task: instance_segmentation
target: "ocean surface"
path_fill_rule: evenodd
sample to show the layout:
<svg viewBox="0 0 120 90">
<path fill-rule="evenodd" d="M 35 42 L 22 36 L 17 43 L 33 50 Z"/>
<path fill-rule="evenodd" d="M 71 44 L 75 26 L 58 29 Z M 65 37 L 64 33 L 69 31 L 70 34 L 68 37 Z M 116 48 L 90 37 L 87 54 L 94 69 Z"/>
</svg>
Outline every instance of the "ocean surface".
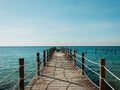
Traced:
<svg viewBox="0 0 120 90">
<path fill-rule="evenodd" d="M 30 81 L 35 74 L 36 72 L 36 53 L 39 52 L 40 54 L 40 59 L 42 62 L 43 58 L 43 50 L 45 50 L 51 48 L 51 46 L 13 46 L 7 47 L 1 46 L 0 49 L 0 90 L 10 90 L 15 89 L 17 90 L 18 86 L 17 87 L 18 77 L 18 59 L 20 58 L 24 58 L 25 64 L 24 69 L 25 67 L 25 86 Z M 79 54 L 80 56 L 83 51 L 85 53 L 85 57 L 90 60 L 95 62 L 100 63 L 100 59 L 103 58 L 105 58 L 106 62 L 106 67 L 118 77 L 120 78 L 120 46 L 64 46 L 73 50 L 75 50 L 76 48 L 77 52 L 78 56 Z M 120 81 L 119 81 L 111 75 L 106 71 L 106 79 L 116 90 L 120 90 Z M 98 85 L 99 85 L 99 76 L 90 71 L 89 69 L 85 68 L 85 71 L 88 76 L 92 81 Z M 85 61 L 85 64 L 91 68 L 98 73 L 100 72 L 100 67 L 89 62 Z M 12 75 L 10 75 L 10 77 L 6 79 L 7 76 L 14 71 L 14 74 Z M 81 67 L 81 65 L 78 61 L 77 63 L 78 67 Z M 108 86 L 106 90 L 111 90 Z M 76 59 L 80 61 L 80 58 L 79 57 Z M 60 46 L 57 46 L 57 48 L 60 48 Z"/>
</svg>

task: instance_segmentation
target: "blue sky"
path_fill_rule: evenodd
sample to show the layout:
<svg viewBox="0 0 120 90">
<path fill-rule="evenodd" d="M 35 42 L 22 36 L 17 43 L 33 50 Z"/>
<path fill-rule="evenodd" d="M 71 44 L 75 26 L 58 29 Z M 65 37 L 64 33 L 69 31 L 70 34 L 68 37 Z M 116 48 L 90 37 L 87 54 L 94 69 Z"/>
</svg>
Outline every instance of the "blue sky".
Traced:
<svg viewBox="0 0 120 90">
<path fill-rule="evenodd" d="M 94 45 L 110 45 L 114 46 L 115 45 L 119 46 L 120 44 L 120 0 L 0 0 L 0 46 L 22 46 L 20 45 L 27 46 L 52 45 L 78 45 L 82 46 L 85 45 L 85 46 Z"/>
</svg>

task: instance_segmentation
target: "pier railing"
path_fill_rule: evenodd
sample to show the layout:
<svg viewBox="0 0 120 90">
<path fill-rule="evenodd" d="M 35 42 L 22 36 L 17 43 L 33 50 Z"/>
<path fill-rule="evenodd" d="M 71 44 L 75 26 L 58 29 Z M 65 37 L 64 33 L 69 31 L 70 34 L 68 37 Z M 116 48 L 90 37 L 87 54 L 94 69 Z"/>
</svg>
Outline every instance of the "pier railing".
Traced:
<svg viewBox="0 0 120 90">
<path fill-rule="evenodd" d="M 41 74 L 40 70 L 41 72 L 40 67 L 43 68 L 41 67 L 46 66 L 46 62 L 50 60 L 51 58 L 51 57 L 56 49 L 55 47 L 53 48 L 51 48 L 45 51 L 44 49 L 43 54 L 43 63 L 40 59 L 40 53 L 37 53 L 36 56 L 36 60 L 37 58 L 36 63 L 36 75 L 40 75 Z M 18 86 L 19 84 L 18 89 L 20 90 L 24 90 L 24 58 L 21 59 L 20 57 L 19 62 L 19 81 Z M 28 75 L 30 75 L 29 73 Z M 41 64 L 42 64 L 42 65 L 41 66 Z"/>
<path fill-rule="evenodd" d="M 100 63 L 95 62 L 86 58 L 84 54 L 85 53 L 80 54 L 80 55 L 76 53 L 76 50 L 71 51 L 73 50 L 71 49 L 65 48 L 64 50 L 64 54 L 65 53 L 67 58 L 70 60 L 72 60 L 73 64 L 73 65 L 77 65 L 77 63 L 81 64 L 81 66 L 80 70 L 82 71 L 82 75 L 84 75 L 89 79 L 92 84 L 96 86 L 99 90 L 106 90 L 106 86 L 107 86 L 112 90 L 117 90 L 107 81 L 105 75 L 106 77 L 106 72 L 107 72 L 120 82 L 120 78 L 119 78 L 113 73 L 105 66 L 105 59 L 103 58 L 100 59 Z M 85 67 L 86 68 L 99 77 L 99 85 L 98 85 L 91 80 L 85 71 Z M 97 65 L 100 69 L 99 68 L 100 72 L 99 73 L 94 70 L 92 70 L 94 69 L 90 67 L 86 64 L 84 63 L 87 62 L 88 62 L 92 64 L 93 65 Z M 79 68 L 78 65 L 77 67 Z"/>
</svg>

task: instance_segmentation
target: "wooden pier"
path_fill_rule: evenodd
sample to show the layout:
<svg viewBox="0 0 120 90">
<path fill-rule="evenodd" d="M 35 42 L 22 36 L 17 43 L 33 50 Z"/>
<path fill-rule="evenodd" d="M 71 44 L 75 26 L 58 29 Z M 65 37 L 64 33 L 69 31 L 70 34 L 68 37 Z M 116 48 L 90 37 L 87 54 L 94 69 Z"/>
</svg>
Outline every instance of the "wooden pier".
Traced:
<svg viewBox="0 0 120 90">
<path fill-rule="evenodd" d="M 64 52 L 64 50 L 60 49 L 62 50 L 55 50 L 52 54 L 47 56 L 47 59 L 45 65 L 43 63 L 43 67 L 38 71 L 37 72 L 37 73 L 25 88 L 25 90 L 98 90 L 98 88 L 91 83 L 85 76 L 85 75 L 82 74 L 82 70 L 77 67 L 66 55 Z M 36 67 L 38 68 L 37 70 L 40 68 Z M 39 61 L 38 63 L 40 63 Z M 49 56 L 51 57 L 48 57 Z M 38 58 L 39 60 L 39 57 Z"/>
</svg>

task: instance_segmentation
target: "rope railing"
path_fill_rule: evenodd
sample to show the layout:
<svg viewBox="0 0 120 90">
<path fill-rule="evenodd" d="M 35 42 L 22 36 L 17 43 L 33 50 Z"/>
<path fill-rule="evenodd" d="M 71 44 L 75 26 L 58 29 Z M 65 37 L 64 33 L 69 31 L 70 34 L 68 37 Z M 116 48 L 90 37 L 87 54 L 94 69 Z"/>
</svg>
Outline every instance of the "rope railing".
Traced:
<svg viewBox="0 0 120 90">
<path fill-rule="evenodd" d="M 28 73 L 24 78 L 27 78 L 37 69 L 33 69 L 32 72 Z"/>
<path fill-rule="evenodd" d="M 16 72 L 19 70 L 17 69 L 15 70 L 2 79 L 0 82 L 1 83 L 8 79 L 10 77 Z"/>
<path fill-rule="evenodd" d="M 15 90 L 17 87 L 19 82 L 17 80 L 17 82 L 12 89 L 13 90 Z"/>
<path fill-rule="evenodd" d="M 78 54 L 76 52 L 76 56 L 80 58 L 83 58 Z"/>
<path fill-rule="evenodd" d="M 74 55 L 75 59 L 73 60 L 75 60 L 79 63 L 81 64 L 81 70 L 83 75 L 85 74 L 85 76 L 89 79 L 91 83 L 101 90 L 105 90 L 104 83 L 104 82 L 113 90 L 115 90 L 111 84 L 110 86 L 110 84 L 107 80 L 106 82 L 104 75 L 105 77 L 105 69 L 109 74 L 113 75 L 111 76 L 113 77 L 119 81 L 120 81 L 120 78 L 118 77 L 114 74 L 106 67 L 105 66 L 105 59 L 101 59 L 100 62 L 100 64 L 91 60 L 90 60 L 85 57 L 84 58 L 84 53 L 81 54 L 83 55 L 80 55 L 76 53 L 76 58 Z M 85 67 L 92 72 L 97 75 L 100 76 L 99 80 L 100 79 L 99 85 L 101 86 L 99 86 L 95 83 L 89 78 L 84 70 L 84 66 Z M 94 70 L 84 63 L 84 60 L 95 65 L 99 66 L 100 68 L 100 74 Z M 67 53 L 66 57 L 67 55 L 69 60 L 70 53 L 70 49 L 67 49 L 66 53 L 67 51 L 66 55 Z M 80 68 L 80 67 L 76 66 L 79 68 Z"/>
<path fill-rule="evenodd" d="M 87 61 L 99 66 L 100 66 L 100 64 L 96 62 L 92 62 L 94 61 L 88 59 L 84 57 L 85 61 L 86 59 Z"/>
<path fill-rule="evenodd" d="M 104 66 L 105 70 L 107 71 L 114 77 L 118 80 L 120 81 L 120 78 L 119 78 L 108 69 Z M 84 66 L 94 73 L 99 76 L 100 74 L 96 72 L 90 68 L 85 64 L 84 65 Z M 113 90 L 115 90 L 111 84 L 110 86 L 110 83 L 104 79 L 103 79 L 106 84 Z M 101 66 L 101 65 L 95 62 L 93 62 L 93 61 L 88 59 L 84 57 L 85 61 L 86 59 L 87 61 L 97 65 Z M 89 80 L 91 81 L 90 78 Z M 84 71 L 84 73 L 85 73 L 85 72 Z M 87 75 L 87 74 L 86 73 L 86 75 Z M 100 78 L 101 80 L 101 77 Z M 93 81 L 93 83 L 94 83 L 94 82 Z"/>
<path fill-rule="evenodd" d="M 95 74 L 99 76 L 99 73 L 98 73 L 89 67 L 85 64 L 84 65 L 85 67 Z"/>
<path fill-rule="evenodd" d="M 36 63 L 32 61 L 33 62 L 31 62 L 27 64 L 25 64 L 25 67 L 33 66 L 33 63 Z"/>
<path fill-rule="evenodd" d="M 85 75 L 89 80 L 92 84 L 98 88 L 101 88 L 99 86 L 90 79 L 86 73 L 85 71 L 84 73 Z M 97 72 L 93 70 L 85 64 L 83 65 L 92 72 L 99 76 L 99 72 L 98 74 Z M 81 62 L 77 59 L 76 59 L 79 63 L 84 64 Z"/>
<path fill-rule="evenodd" d="M 99 86 L 90 79 L 86 73 L 85 71 L 84 73 L 85 75 L 92 84 L 98 88 L 101 88 Z"/>
<path fill-rule="evenodd" d="M 77 61 L 82 64 L 83 63 L 76 58 L 76 62 Z"/>
<path fill-rule="evenodd" d="M 81 64 L 82 65 L 82 69 L 83 69 L 83 65 L 84 66 L 88 69 L 94 73 L 99 76 L 99 72 L 98 74 L 97 72 L 93 70 L 85 64 L 82 62 L 84 62 L 83 59 L 87 59 L 89 62 L 99 65 L 98 63 L 94 62 L 91 61 L 86 58 L 82 58 L 84 57 L 79 55 L 80 54 L 75 53 L 75 55 L 73 55 L 75 59 L 73 60 L 75 60 Z M 92 84 L 98 88 L 100 87 L 98 86 L 89 78 L 85 72 L 85 71 L 82 70 L 82 72 L 84 72 L 85 75 Z M 67 50 L 69 51 L 66 51 L 68 55 L 67 55 L 69 59 L 70 53 L 69 55 L 70 50 L 69 52 L 70 49 Z M 77 67 L 79 68 L 78 65 Z M 82 53 L 82 55 L 83 55 L 83 54 Z M 80 59 L 81 59 L 81 60 L 80 61 Z"/>
<path fill-rule="evenodd" d="M 104 79 L 103 79 L 106 84 L 113 90 L 116 90 L 113 88 L 114 87 L 110 85 L 109 82 Z"/>
<path fill-rule="evenodd" d="M 119 81 L 120 81 L 120 78 L 119 78 L 108 69 L 106 69 L 108 68 L 104 66 L 105 70 L 109 73 L 115 78 Z"/>
</svg>

